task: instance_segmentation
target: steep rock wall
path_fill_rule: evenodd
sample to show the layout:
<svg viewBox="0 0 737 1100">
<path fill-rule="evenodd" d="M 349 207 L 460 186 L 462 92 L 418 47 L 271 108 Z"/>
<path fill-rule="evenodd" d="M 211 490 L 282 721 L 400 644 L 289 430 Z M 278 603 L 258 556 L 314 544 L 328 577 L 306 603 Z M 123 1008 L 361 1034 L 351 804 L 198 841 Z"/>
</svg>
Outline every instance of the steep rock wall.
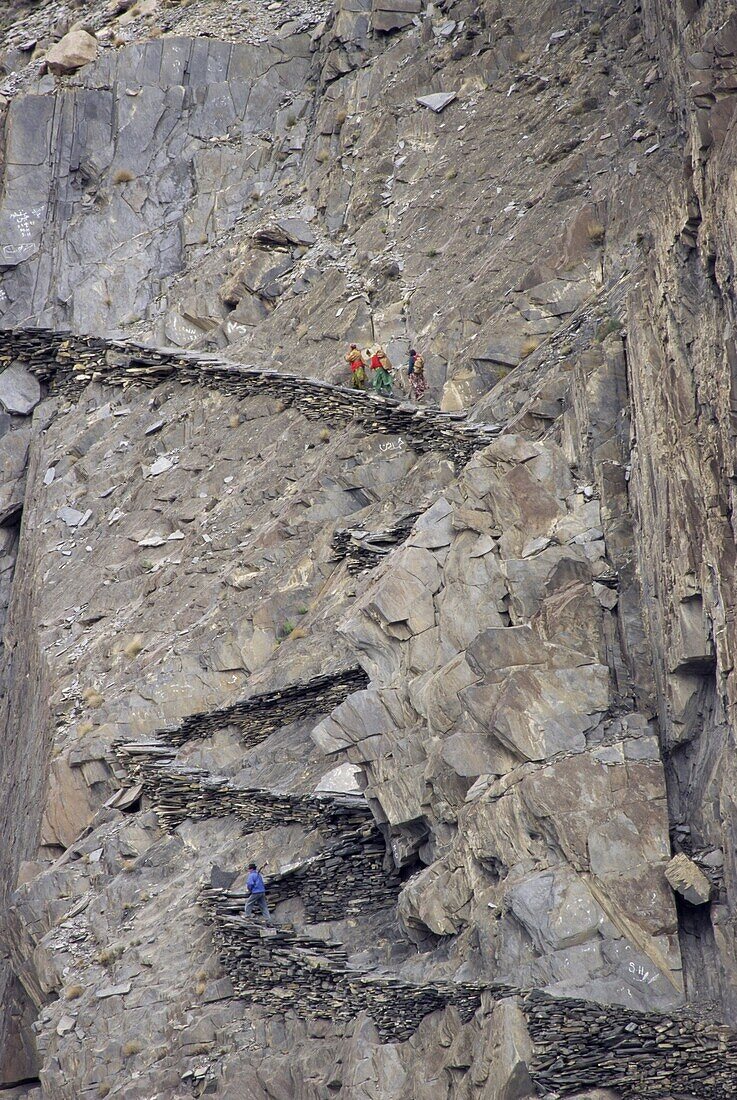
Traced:
<svg viewBox="0 0 737 1100">
<path fill-rule="evenodd" d="M 234 357 L 342 380 L 335 341 L 380 336 L 400 356 L 411 338 L 426 347 L 432 398 L 503 424 L 505 434 L 458 475 L 442 453 L 417 456 L 398 438 L 385 443 L 356 425 L 322 427 L 272 397 L 241 400 L 166 383 L 150 393 L 93 386 L 46 402 L 37 416 L 10 617 L 5 766 L 3 891 L 12 895 L 4 938 L 17 984 L 6 1022 L 5 1082 L 39 1074 L 44 1096 L 221 1095 L 478 1100 L 537 1090 L 528 1073 L 543 1056 L 516 1007 L 489 990 L 472 1020 L 445 1007 L 402 1043 L 385 1043 L 367 1012 L 349 1020 L 307 1005 L 252 1005 L 237 995 L 199 903 L 203 884 L 240 893 L 247 858 L 267 859 L 277 879 L 327 858 L 321 829 L 255 812 L 353 778 L 379 823 L 402 888 L 399 904 L 317 924 L 300 894 L 279 900 L 277 919 L 345 966 L 383 980 L 513 982 L 632 1007 L 734 1013 L 731 433 L 732 314 L 732 24 L 725 4 L 472 4 L 464 1 L 407 13 L 372 4 L 342 4 L 308 35 L 298 21 L 263 48 L 175 37 L 102 49 L 99 61 L 58 85 L 37 72 L 8 108 L 1 216 L 13 253 L 3 273 L 5 320 L 36 319 L 224 348 Z M 120 768 L 112 743 L 143 738 L 183 717 L 344 666 L 361 660 L 372 681 L 329 715 L 304 716 L 250 746 L 226 720 L 178 746 L 166 783 L 179 790 L 176 815 L 152 814 L 153 789 L 102 805 L 132 775 Z M 409 539 L 370 574 L 353 573 L 334 559 L 336 528 L 385 529 L 412 510 L 422 513 Z M 669 887 L 664 868 L 678 849 L 694 857 L 712 897 L 693 906 Z M 585 1043 L 565 1095 L 620 1100 L 628 1087 L 601 1094 Z M 455 89 L 458 100 L 438 116 L 416 104 L 417 94 Z M 200 816 L 202 807 L 234 791 L 227 815 Z M 177 776 L 194 785 L 200 788 L 189 819 Z M 41 153 L 33 144 L 37 119 L 50 119 Z M 655 1076 L 654 1095 L 665 1098 L 676 1085 Z"/>
</svg>

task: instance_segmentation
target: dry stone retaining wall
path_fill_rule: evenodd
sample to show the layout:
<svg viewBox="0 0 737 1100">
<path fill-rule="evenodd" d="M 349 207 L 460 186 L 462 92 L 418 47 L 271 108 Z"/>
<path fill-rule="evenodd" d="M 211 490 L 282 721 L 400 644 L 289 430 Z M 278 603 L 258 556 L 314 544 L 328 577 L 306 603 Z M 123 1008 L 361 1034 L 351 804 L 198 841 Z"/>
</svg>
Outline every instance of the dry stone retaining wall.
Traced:
<svg viewBox="0 0 737 1100">
<path fill-rule="evenodd" d="M 223 776 L 212 775 L 200 769 L 173 764 L 175 751 L 172 746 L 151 741 L 116 743 L 114 750 L 133 784 L 141 784 L 164 828 L 173 830 L 186 819 L 198 820 L 233 815 L 260 829 L 293 824 L 337 830 L 352 829 L 358 824 L 374 820 L 363 796 L 278 794 L 256 788 L 238 787 Z"/>
<path fill-rule="evenodd" d="M 421 407 L 313 379 L 260 368 L 242 366 L 214 355 L 173 349 L 162 349 L 39 328 L 0 330 L 0 365 L 20 361 L 41 380 L 55 383 L 55 391 L 74 397 L 83 386 L 93 381 L 116 386 L 139 384 L 152 387 L 172 377 L 182 384 L 201 384 L 240 398 L 261 394 L 289 401 L 305 415 L 329 421 L 356 419 L 369 431 L 402 436 L 410 447 L 418 452 L 441 450 L 459 465 L 465 464 L 474 452 L 488 445 L 502 430 L 496 425 L 488 426 L 466 423 L 464 414 L 446 414 L 435 408 Z"/>
<path fill-rule="evenodd" d="M 517 997 L 534 1046 L 530 1075 L 543 1094 L 565 1097 L 593 1088 L 615 1089 L 624 1100 L 670 1100 L 674 1097 L 721 1100 L 737 1095 L 737 1038 L 732 1030 L 692 1019 L 635 1012 L 621 1006 L 604 1006 L 583 1000 L 556 998 L 537 990 L 525 991 L 497 984 L 440 982 L 415 984 L 384 976 L 369 976 L 351 968 L 341 944 L 300 934 L 288 928 L 271 930 L 235 911 L 234 898 L 223 890 L 205 890 L 204 903 L 215 928 L 223 967 L 231 979 L 236 994 L 277 1013 L 291 1008 L 301 1016 L 315 1015 L 346 1024 L 361 1011 L 369 1013 L 384 1041 L 401 1042 L 410 1037 L 426 1014 L 454 1005 L 465 1021 L 482 1005 L 482 997 Z"/>
<path fill-rule="evenodd" d="M 290 685 L 285 688 L 258 694 L 221 709 L 189 715 L 179 725 L 157 730 L 156 739 L 179 746 L 190 740 L 207 736 L 227 726 L 237 726 L 249 746 L 257 745 L 281 727 L 310 715 L 328 713 L 346 699 L 349 695 L 366 687 L 369 680 L 362 668 L 354 667 L 315 677 L 303 683 Z"/>
<path fill-rule="evenodd" d="M 405 541 L 421 512 L 415 511 L 405 516 L 395 524 L 383 530 L 370 532 L 354 527 L 341 529 L 335 532 L 331 541 L 334 561 L 346 560 L 348 572 L 354 575 L 378 565 L 391 550 Z"/>
</svg>

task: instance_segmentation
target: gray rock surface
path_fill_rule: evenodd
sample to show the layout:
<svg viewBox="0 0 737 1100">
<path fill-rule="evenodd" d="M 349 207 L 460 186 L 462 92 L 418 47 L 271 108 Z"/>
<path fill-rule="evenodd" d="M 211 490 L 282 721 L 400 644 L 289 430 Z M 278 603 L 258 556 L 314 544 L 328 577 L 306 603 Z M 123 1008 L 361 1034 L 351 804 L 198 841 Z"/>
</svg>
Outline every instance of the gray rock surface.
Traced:
<svg viewBox="0 0 737 1100">
<path fill-rule="evenodd" d="M 19 364 L 14 364 L 3 371 L 0 375 L 0 403 L 8 412 L 17 414 L 26 415 L 33 411 L 41 398 L 41 388 L 37 379 Z"/>
</svg>

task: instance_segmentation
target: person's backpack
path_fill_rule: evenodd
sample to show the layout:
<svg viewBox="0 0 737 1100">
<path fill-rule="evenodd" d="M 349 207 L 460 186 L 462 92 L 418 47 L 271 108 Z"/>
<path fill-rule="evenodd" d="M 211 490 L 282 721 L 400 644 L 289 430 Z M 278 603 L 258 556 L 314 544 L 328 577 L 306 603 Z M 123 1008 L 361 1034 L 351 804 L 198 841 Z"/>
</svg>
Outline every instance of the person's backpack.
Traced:
<svg viewBox="0 0 737 1100">
<path fill-rule="evenodd" d="M 414 372 L 421 375 L 424 371 L 424 358 L 419 354 L 415 356 L 413 367 Z"/>
</svg>

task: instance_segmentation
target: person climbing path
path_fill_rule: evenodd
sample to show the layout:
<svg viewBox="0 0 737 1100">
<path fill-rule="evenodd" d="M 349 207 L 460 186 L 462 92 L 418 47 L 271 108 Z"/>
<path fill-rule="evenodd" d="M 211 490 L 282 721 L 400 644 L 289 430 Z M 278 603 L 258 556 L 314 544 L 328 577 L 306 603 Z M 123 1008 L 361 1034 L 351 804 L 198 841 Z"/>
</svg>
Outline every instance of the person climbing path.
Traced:
<svg viewBox="0 0 737 1100">
<path fill-rule="evenodd" d="M 393 390 L 391 374 L 392 366 L 383 348 L 378 346 L 371 355 L 370 366 L 373 372 L 372 387 L 377 394 L 387 396 L 393 396 Z"/>
<path fill-rule="evenodd" d="M 345 359 L 350 368 L 351 374 L 351 384 L 352 388 L 361 390 L 365 388 L 366 376 L 364 361 L 362 354 L 354 342 L 350 347 Z"/>
<path fill-rule="evenodd" d="M 410 349 L 408 357 L 408 361 L 406 371 L 406 381 L 403 377 L 403 390 L 409 395 L 411 395 L 412 391 L 411 381 L 414 370 L 414 364 L 417 352 L 413 349 Z"/>
<path fill-rule="evenodd" d="M 244 911 L 245 916 L 253 916 L 256 910 L 271 925 L 271 919 L 266 897 L 266 891 L 263 878 L 256 864 L 250 862 L 247 868 L 249 872 L 246 881 L 247 898 Z"/>
<path fill-rule="evenodd" d="M 424 359 L 422 355 L 417 353 L 414 349 L 410 351 L 410 365 L 408 372 L 411 390 L 411 397 L 419 403 L 427 390 L 427 381 L 424 369 Z"/>
</svg>

